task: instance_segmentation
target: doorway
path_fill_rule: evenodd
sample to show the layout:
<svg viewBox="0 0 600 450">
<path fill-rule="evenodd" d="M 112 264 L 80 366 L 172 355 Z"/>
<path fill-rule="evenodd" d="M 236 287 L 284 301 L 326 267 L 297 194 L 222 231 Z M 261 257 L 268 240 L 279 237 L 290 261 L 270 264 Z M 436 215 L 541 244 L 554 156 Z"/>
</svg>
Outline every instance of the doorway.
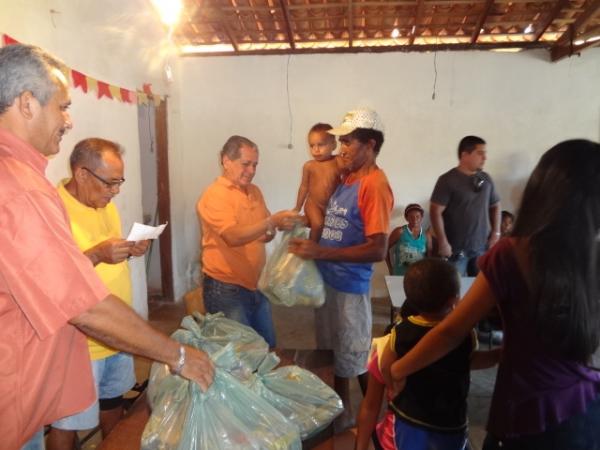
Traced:
<svg viewBox="0 0 600 450">
<path fill-rule="evenodd" d="M 170 204 L 167 127 L 167 106 L 166 99 L 157 106 L 152 102 L 138 105 L 138 126 L 140 146 L 140 157 L 142 188 L 142 197 L 143 219 L 144 224 L 155 226 L 170 221 Z M 174 300 L 170 227 L 168 225 L 159 238 L 152 241 L 151 246 L 145 257 L 147 283 L 149 300 Z"/>
</svg>

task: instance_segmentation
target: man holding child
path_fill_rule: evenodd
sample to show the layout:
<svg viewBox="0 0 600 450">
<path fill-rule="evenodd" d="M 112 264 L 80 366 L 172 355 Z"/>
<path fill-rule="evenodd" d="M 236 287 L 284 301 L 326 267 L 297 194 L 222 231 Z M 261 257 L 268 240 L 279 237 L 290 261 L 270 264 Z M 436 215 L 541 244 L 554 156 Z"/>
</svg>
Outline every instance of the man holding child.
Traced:
<svg viewBox="0 0 600 450">
<path fill-rule="evenodd" d="M 371 342 L 372 317 L 369 291 L 374 262 L 382 261 L 386 253 L 390 219 L 393 203 L 393 194 L 385 175 L 375 162 L 384 140 L 383 125 L 377 113 L 369 109 L 357 109 L 347 113 L 340 127 L 329 130 L 330 134 L 339 136 L 340 147 L 339 160 L 344 179 L 330 198 L 327 208 L 322 235 L 318 243 L 309 240 L 293 239 L 290 244 L 290 251 L 304 258 L 315 259 L 325 282 L 326 298 L 325 305 L 315 311 L 318 348 L 334 349 L 335 388 L 346 406 L 346 417 L 352 417 L 348 408 L 349 394 L 349 379 L 357 376 L 363 392 L 366 388 L 366 364 Z"/>
</svg>

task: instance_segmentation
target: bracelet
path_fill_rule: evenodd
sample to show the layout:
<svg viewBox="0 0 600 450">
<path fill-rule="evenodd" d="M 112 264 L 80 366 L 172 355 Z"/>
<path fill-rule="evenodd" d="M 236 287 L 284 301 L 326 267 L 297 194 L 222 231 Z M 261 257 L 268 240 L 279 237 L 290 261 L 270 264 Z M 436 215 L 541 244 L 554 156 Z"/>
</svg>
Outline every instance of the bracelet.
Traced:
<svg viewBox="0 0 600 450">
<path fill-rule="evenodd" d="M 180 345 L 179 350 L 179 358 L 177 364 L 174 368 L 171 369 L 171 373 L 175 375 L 180 375 L 183 368 L 185 364 L 186 358 L 186 353 L 184 345 Z"/>
</svg>

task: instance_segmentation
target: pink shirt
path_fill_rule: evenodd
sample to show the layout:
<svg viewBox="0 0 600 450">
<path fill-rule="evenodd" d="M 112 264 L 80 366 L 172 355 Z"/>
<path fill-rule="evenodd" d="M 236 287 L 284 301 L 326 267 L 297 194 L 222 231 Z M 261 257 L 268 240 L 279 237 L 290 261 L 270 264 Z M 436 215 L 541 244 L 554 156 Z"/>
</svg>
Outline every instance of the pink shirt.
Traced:
<svg viewBox="0 0 600 450">
<path fill-rule="evenodd" d="M 3 449 L 19 449 L 41 426 L 85 409 L 96 399 L 85 335 L 67 322 L 106 298 L 109 293 L 97 276 L 90 261 L 83 255 L 73 240 L 64 207 L 54 187 L 44 176 L 48 160 L 31 146 L 0 127 L 0 433 Z"/>
<path fill-rule="evenodd" d="M 383 418 L 376 424 L 376 433 L 382 450 L 396 450 L 395 439 L 395 413 L 387 406 Z M 385 386 L 385 381 L 381 371 L 380 360 L 384 347 L 389 346 L 390 334 L 374 339 L 367 364 L 368 373 L 373 376 L 377 383 Z M 385 387 L 385 399 L 387 405 L 392 399 L 388 394 L 388 389 Z"/>
</svg>

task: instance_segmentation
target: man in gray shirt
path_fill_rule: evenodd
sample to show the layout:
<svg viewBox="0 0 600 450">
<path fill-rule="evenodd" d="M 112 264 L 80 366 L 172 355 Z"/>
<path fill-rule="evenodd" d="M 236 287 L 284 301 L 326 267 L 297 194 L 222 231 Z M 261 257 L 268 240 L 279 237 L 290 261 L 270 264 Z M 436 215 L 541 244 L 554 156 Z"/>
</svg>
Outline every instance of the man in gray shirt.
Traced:
<svg viewBox="0 0 600 450">
<path fill-rule="evenodd" d="M 438 256 L 449 258 L 462 276 L 475 276 L 478 271 L 476 264 L 477 258 L 497 242 L 500 236 L 500 200 L 490 176 L 482 170 L 486 160 L 486 142 L 477 136 L 466 136 L 460 142 L 458 148 L 459 165 L 439 177 L 431 197 L 430 215 L 438 246 Z"/>
</svg>

